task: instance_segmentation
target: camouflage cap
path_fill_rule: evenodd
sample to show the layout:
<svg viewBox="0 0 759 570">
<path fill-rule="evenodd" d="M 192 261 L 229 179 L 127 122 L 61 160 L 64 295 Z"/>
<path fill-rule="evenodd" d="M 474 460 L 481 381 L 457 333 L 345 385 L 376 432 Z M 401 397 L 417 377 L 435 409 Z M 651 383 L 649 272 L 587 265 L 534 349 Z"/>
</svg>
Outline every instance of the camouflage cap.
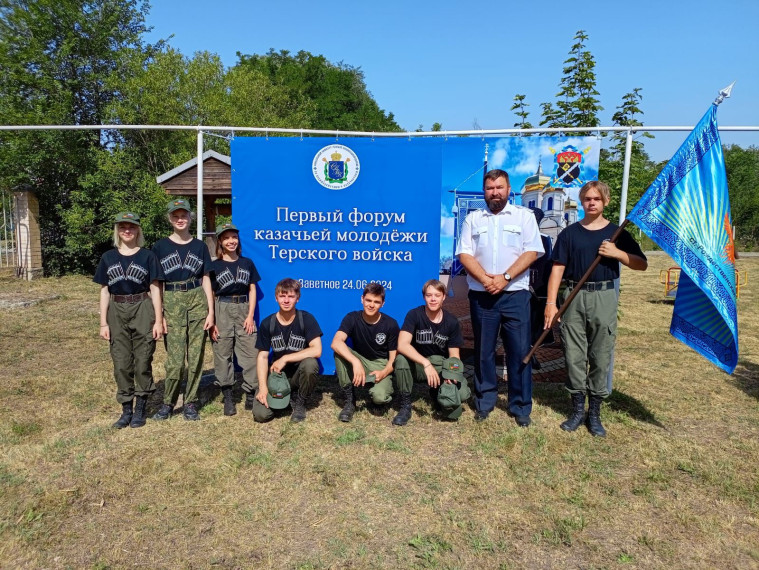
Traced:
<svg viewBox="0 0 759 570">
<path fill-rule="evenodd" d="M 238 229 L 234 224 L 230 223 L 226 223 L 218 226 L 217 225 L 216 232 L 217 239 L 221 234 L 226 231 L 234 231 L 239 233 Z"/>
<path fill-rule="evenodd" d="M 454 358 L 448 358 L 443 361 L 442 370 L 441 374 L 444 379 L 453 381 L 459 383 L 464 380 L 464 366 L 462 361 L 458 358 L 452 357 Z"/>
<path fill-rule="evenodd" d="M 129 212 L 119 212 L 115 217 L 115 223 L 127 222 L 140 226 L 140 216 L 136 214 Z"/>
<path fill-rule="evenodd" d="M 192 208 L 188 200 L 181 198 L 170 200 L 167 206 L 167 213 L 171 214 L 172 213 L 177 210 L 183 209 L 189 212 L 192 212 Z"/>
<path fill-rule="evenodd" d="M 267 397 L 267 402 L 270 409 L 285 409 L 290 403 L 291 388 L 287 376 L 282 372 L 277 373 L 272 371 L 268 377 L 267 386 L 268 390 Z"/>
<path fill-rule="evenodd" d="M 443 416 L 449 419 L 458 419 L 463 411 L 463 407 L 461 404 L 461 399 L 458 385 L 452 382 L 450 383 L 444 382 L 439 387 L 437 400 L 442 409 Z"/>
</svg>

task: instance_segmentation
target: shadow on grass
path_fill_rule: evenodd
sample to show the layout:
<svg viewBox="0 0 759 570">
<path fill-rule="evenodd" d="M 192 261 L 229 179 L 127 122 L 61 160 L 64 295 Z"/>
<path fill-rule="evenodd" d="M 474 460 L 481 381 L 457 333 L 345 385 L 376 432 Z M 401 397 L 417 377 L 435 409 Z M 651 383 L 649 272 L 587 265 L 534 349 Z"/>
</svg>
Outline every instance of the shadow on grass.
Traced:
<svg viewBox="0 0 759 570">
<path fill-rule="evenodd" d="M 759 364 L 754 363 L 743 359 L 739 359 L 737 367 L 729 379 L 730 383 L 738 388 L 748 395 L 759 400 Z"/>
<path fill-rule="evenodd" d="M 620 391 L 615 389 L 607 400 L 607 404 L 611 410 L 624 413 L 636 420 L 654 425 L 661 428 L 665 427 L 662 423 L 657 420 L 654 414 L 649 411 L 639 400 Z"/>
<path fill-rule="evenodd" d="M 659 299 L 651 300 L 647 301 L 651 304 L 662 305 L 667 305 L 674 306 L 675 300 L 674 298 L 667 298 L 663 299 Z"/>
</svg>

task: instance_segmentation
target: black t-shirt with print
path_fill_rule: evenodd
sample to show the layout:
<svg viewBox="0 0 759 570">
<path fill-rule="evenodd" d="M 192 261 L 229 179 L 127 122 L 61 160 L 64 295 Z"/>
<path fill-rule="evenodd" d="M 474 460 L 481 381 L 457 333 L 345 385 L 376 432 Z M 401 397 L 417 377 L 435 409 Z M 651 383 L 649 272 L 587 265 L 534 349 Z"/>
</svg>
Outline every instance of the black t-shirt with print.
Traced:
<svg viewBox="0 0 759 570">
<path fill-rule="evenodd" d="M 576 222 L 564 229 L 557 237 L 552 256 L 553 261 L 566 266 L 563 278 L 575 281 L 579 281 L 598 255 L 598 250 L 602 243 L 612 237 L 618 226 L 612 222 L 603 228 L 596 230 L 586 229 L 581 223 Z M 599 264 L 592 273 L 588 281 L 592 282 L 613 280 L 620 276 L 620 264 L 618 260 L 606 257 L 602 257 Z M 639 245 L 627 231 L 623 229 L 615 244 L 620 250 L 646 259 Z"/>
<path fill-rule="evenodd" d="M 385 314 L 381 314 L 379 321 L 374 324 L 367 323 L 363 318 L 363 311 L 355 311 L 347 314 L 342 321 L 338 329 L 346 334 L 351 342 L 353 350 L 369 360 L 389 359 L 389 351 L 397 350 L 397 344 L 399 328 L 396 320 Z"/>
<path fill-rule="evenodd" d="M 154 244 L 152 248 L 158 259 L 167 283 L 174 282 L 181 282 L 200 278 L 211 271 L 211 258 L 206 244 L 195 238 L 186 244 L 179 244 L 168 238 L 163 238 Z"/>
<path fill-rule="evenodd" d="M 260 281 L 260 276 L 252 260 L 246 257 L 239 256 L 237 260 L 232 262 L 224 260 L 220 258 L 212 261 L 211 268 L 211 280 L 214 293 L 218 296 L 222 296 L 245 295 L 249 293 L 250 285 Z"/>
<path fill-rule="evenodd" d="M 443 309 L 443 317 L 440 323 L 433 323 L 427 316 L 424 304 L 411 310 L 407 313 L 401 330 L 410 333 L 412 337 L 412 346 L 425 358 L 435 355 L 449 357 L 448 348 L 460 348 L 464 344 L 460 325 L 456 317 Z"/>
<path fill-rule="evenodd" d="M 297 310 L 302 315 L 302 319 L 296 314 L 293 322 L 288 325 L 283 325 L 276 319 L 276 313 L 265 318 L 259 326 L 256 347 L 260 350 L 271 351 L 270 360 L 276 360 L 285 355 L 298 352 L 308 347 L 311 341 L 323 334 L 315 318 L 309 312 Z M 273 320 L 273 332 L 272 329 L 272 318 Z"/>
<path fill-rule="evenodd" d="M 148 292 L 150 283 L 155 280 L 164 280 L 156 255 L 151 251 L 141 247 L 136 253 L 130 256 L 121 254 L 118 249 L 113 249 L 104 253 L 97 268 L 93 281 L 101 285 L 107 285 L 109 293 L 117 295 L 133 295 Z"/>
</svg>

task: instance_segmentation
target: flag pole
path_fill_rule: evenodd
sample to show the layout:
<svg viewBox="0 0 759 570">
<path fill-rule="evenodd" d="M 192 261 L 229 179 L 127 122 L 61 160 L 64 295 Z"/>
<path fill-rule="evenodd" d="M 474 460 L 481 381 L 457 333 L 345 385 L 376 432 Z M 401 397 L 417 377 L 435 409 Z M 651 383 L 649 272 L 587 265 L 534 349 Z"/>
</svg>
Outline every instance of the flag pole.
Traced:
<svg viewBox="0 0 759 570">
<path fill-rule="evenodd" d="M 522 364 L 527 364 L 531 359 L 557 321 L 567 309 L 572 301 L 580 291 L 585 283 L 589 278 L 593 271 L 598 265 L 603 257 L 599 253 L 586 271 L 582 278 L 578 281 L 568 297 L 557 311 L 548 328 L 544 329 L 541 335 L 534 344 L 532 348 L 522 360 Z M 614 244 L 628 223 L 625 218 L 609 240 Z"/>
</svg>

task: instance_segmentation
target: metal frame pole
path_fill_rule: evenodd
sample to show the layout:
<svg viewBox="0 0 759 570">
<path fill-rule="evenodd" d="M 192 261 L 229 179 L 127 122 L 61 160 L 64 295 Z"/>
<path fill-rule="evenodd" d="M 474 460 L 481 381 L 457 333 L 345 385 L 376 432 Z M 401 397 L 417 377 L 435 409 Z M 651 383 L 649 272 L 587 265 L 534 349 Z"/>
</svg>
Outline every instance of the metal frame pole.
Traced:
<svg viewBox="0 0 759 570">
<path fill-rule="evenodd" d="M 204 211 L 203 204 L 203 150 L 204 146 L 203 135 L 203 131 L 198 128 L 197 141 L 197 230 L 197 238 L 201 240 L 203 239 L 203 215 Z"/>
<path fill-rule="evenodd" d="M 626 217 L 626 210 L 630 169 L 631 165 L 632 137 L 632 128 L 629 128 L 626 134 L 626 140 L 624 160 L 623 175 L 620 202 L 619 224 L 622 224 Z"/>
</svg>

